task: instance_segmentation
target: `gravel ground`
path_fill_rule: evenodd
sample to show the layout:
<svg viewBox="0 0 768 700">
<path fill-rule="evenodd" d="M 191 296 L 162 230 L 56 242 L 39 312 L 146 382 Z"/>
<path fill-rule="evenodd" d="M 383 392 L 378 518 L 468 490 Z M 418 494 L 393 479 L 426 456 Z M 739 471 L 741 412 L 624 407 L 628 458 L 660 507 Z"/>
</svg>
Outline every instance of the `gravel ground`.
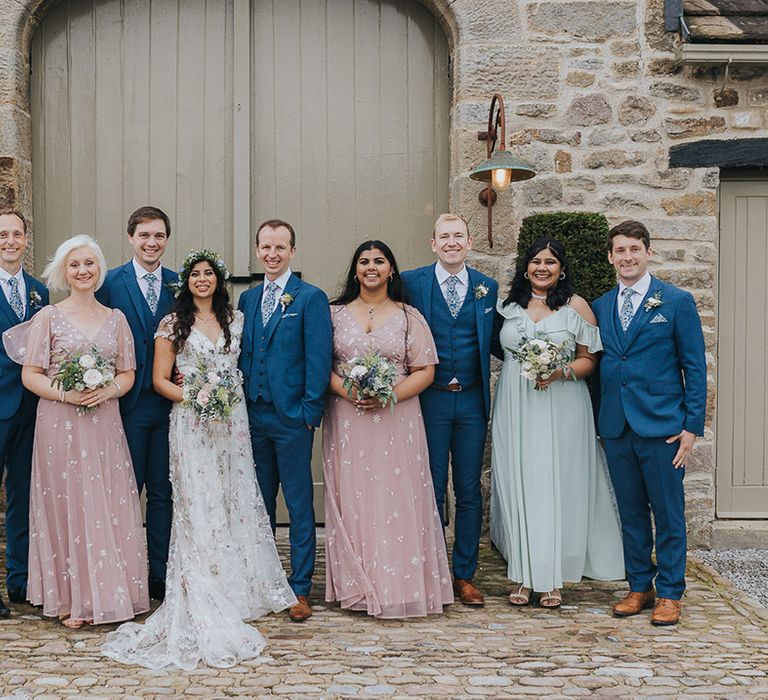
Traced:
<svg viewBox="0 0 768 700">
<path fill-rule="evenodd" d="M 722 576 L 730 581 L 738 588 L 764 607 L 768 608 L 768 550 L 748 549 L 731 549 L 729 550 L 692 550 L 690 554 L 715 570 Z"/>
</svg>

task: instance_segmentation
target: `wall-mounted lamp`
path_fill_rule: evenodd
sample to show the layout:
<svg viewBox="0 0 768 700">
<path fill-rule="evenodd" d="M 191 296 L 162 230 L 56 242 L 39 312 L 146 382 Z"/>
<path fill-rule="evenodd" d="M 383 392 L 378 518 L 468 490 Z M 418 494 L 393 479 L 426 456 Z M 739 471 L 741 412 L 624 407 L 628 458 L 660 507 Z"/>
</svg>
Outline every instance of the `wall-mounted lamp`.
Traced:
<svg viewBox="0 0 768 700">
<path fill-rule="evenodd" d="M 488 239 L 489 247 L 493 248 L 492 225 L 492 208 L 497 198 L 496 191 L 506 191 L 512 181 L 521 181 L 529 179 L 537 175 L 532 167 L 506 150 L 504 102 L 500 94 L 495 93 L 492 98 L 489 114 L 487 131 L 478 132 L 478 140 L 487 141 L 487 160 L 474 168 L 470 174 L 471 179 L 490 183 L 479 194 L 479 200 L 488 210 Z M 494 149 L 497 143 L 497 136 L 499 140 L 499 146 L 494 154 Z"/>
</svg>

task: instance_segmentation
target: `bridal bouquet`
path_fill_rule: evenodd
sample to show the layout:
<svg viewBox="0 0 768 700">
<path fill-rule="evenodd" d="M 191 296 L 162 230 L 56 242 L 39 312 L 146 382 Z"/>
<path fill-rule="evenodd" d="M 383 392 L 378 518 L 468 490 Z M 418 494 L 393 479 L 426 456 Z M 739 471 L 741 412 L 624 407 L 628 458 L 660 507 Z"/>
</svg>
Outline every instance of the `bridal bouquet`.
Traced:
<svg viewBox="0 0 768 700">
<path fill-rule="evenodd" d="M 523 336 L 517 348 L 506 348 L 510 353 L 520 364 L 520 374 L 529 380 L 546 379 L 559 369 L 563 370 L 571 359 L 574 346 L 572 339 L 567 339 L 560 343 L 554 343 L 547 335 L 531 338 Z M 533 386 L 537 390 L 543 390 L 549 387 Z"/>
<path fill-rule="evenodd" d="M 62 393 L 72 390 L 83 391 L 104 387 L 114 379 L 114 368 L 110 361 L 103 357 L 96 346 L 92 346 L 89 351 L 70 355 L 59 364 L 59 369 L 51 380 L 52 386 L 58 387 Z M 97 411 L 97 407 L 78 407 L 78 413 L 82 414 Z"/>
<path fill-rule="evenodd" d="M 394 390 L 394 383 L 397 377 L 397 367 L 394 363 L 384 358 L 376 348 L 370 348 L 365 354 L 356 356 L 340 367 L 343 375 L 343 387 L 351 398 L 353 388 L 359 398 L 376 398 L 384 408 L 388 403 L 393 412 L 397 400 Z"/>
<path fill-rule="evenodd" d="M 229 369 L 219 370 L 209 368 L 201 361 L 194 370 L 185 374 L 183 384 L 183 399 L 180 406 L 191 408 L 198 416 L 203 423 L 212 420 L 227 418 L 231 416 L 234 406 L 242 400 L 242 394 L 238 390 L 242 383 L 242 376 L 239 370 L 233 371 Z"/>
</svg>

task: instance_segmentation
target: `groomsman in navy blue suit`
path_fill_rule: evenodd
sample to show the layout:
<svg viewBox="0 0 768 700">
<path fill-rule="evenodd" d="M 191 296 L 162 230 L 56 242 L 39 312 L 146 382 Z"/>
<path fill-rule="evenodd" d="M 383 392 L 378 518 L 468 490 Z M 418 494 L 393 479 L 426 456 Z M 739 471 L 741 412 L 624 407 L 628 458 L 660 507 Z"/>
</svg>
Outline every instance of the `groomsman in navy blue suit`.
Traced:
<svg viewBox="0 0 768 700">
<path fill-rule="evenodd" d="M 627 220 L 610 230 L 608 258 L 618 273 L 618 286 L 595 301 L 593 305 L 605 350 L 600 363 L 601 400 L 598 420 L 622 521 L 625 567 L 631 592 L 612 609 L 617 616 L 630 616 L 654 605 L 650 621 L 656 625 L 674 625 L 680 620 L 681 598 L 685 588 L 686 534 L 683 470 L 697 437 L 703 434 L 706 403 L 706 368 L 704 339 L 700 320 L 692 295 L 650 275 L 646 268 L 652 255 L 649 232 L 641 222 Z M 651 561 L 654 543 L 651 515 L 655 524 L 656 565 Z"/>
<path fill-rule="evenodd" d="M 177 273 L 162 266 L 160 260 L 166 248 L 171 231 L 169 217 L 161 210 L 150 205 L 138 209 L 129 217 L 127 229 L 128 241 L 134 252 L 133 260 L 108 272 L 105 282 L 96 295 L 99 301 L 109 307 L 119 309 L 125 314 L 133 335 L 136 355 L 136 378 L 132 389 L 120 399 L 120 408 L 139 493 L 146 487 L 146 521 L 149 567 L 149 591 L 152 598 L 163 601 L 165 593 L 165 581 L 172 513 L 171 487 L 169 479 L 169 445 L 168 436 L 171 402 L 156 393 L 152 384 L 152 369 L 154 357 L 154 334 L 162 318 L 171 311 L 174 301 L 173 289 L 178 279 Z"/>
<path fill-rule="evenodd" d="M 445 525 L 445 503 L 450 461 L 455 495 L 455 539 L 452 558 L 455 594 L 464 605 L 484 605 L 484 596 L 472 581 L 477 566 L 482 520 L 481 470 L 490 408 L 490 350 L 498 288 L 496 281 L 465 265 L 465 261 L 472 242 L 466 221 L 458 215 L 443 214 L 437 219 L 430 244 L 438 259 L 436 264 L 405 272 L 402 276 L 409 303 L 419 309 L 430 327 L 436 344 L 439 363 L 436 368 L 434 383 L 419 395 L 427 437 L 431 472 L 440 516 Z"/>
<path fill-rule="evenodd" d="M 299 602 L 289 610 L 290 619 L 299 623 L 312 615 L 309 598 L 314 565 L 316 541 L 311 461 L 314 430 L 320 423 L 332 366 L 332 330 L 328 299 L 323 291 L 301 280 L 291 272 L 290 263 L 295 254 L 296 239 L 294 229 L 285 221 L 273 219 L 262 223 L 256 234 L 256 253 L 265 270 L 265 282 L 241 294 L 238 307 L 245 315 L 241 359 L 257 477 L 274 532 L 276 521 L 276 502 L 278 489 L 281 485 L 290 519 L 290 547 L 291 573 L 288 580 Z"/>
<path fill-rule="evenodd" d="M 26 597 L 29 526 L 29 503 L 34 425 L 37 399 L 21 385 L 21 366 L 10 359 L 0 342 L 0 451 L 0 483 L 5 472 L 7 507 L 5 516 L 7 587 L 9 599 L 14 603 L 25 603 Z M 20 213 L 4 209 L 0 214 L 0 284 L 3 292 L 0 296 L 0 336 L 6 330 L 29 319 L 49 301 L 48 289 L 22 269 L 22 259 L 28 244 L 26 221 Z M 0 617 L 7 617 L 11 613 L 0 597 Z"/>
</svg>

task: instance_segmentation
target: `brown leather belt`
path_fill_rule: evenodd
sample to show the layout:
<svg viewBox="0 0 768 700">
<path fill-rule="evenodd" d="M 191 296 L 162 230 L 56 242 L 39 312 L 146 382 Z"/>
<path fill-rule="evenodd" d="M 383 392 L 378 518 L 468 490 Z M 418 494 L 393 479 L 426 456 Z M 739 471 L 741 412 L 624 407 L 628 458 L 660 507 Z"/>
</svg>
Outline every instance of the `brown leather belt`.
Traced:
<svg viewBox="0 0 768 700">
<path fill-rule="evenodd" d="M 481 382 L 475 382 L 471 384 L 463 386 L 458 383 L 452 383 L 448 385 L 444 385 L 434 384 L 430 385 L 430 388 L 451 392 L 459 392 L 468 390 L 478 386 Z"/>
</svg>

